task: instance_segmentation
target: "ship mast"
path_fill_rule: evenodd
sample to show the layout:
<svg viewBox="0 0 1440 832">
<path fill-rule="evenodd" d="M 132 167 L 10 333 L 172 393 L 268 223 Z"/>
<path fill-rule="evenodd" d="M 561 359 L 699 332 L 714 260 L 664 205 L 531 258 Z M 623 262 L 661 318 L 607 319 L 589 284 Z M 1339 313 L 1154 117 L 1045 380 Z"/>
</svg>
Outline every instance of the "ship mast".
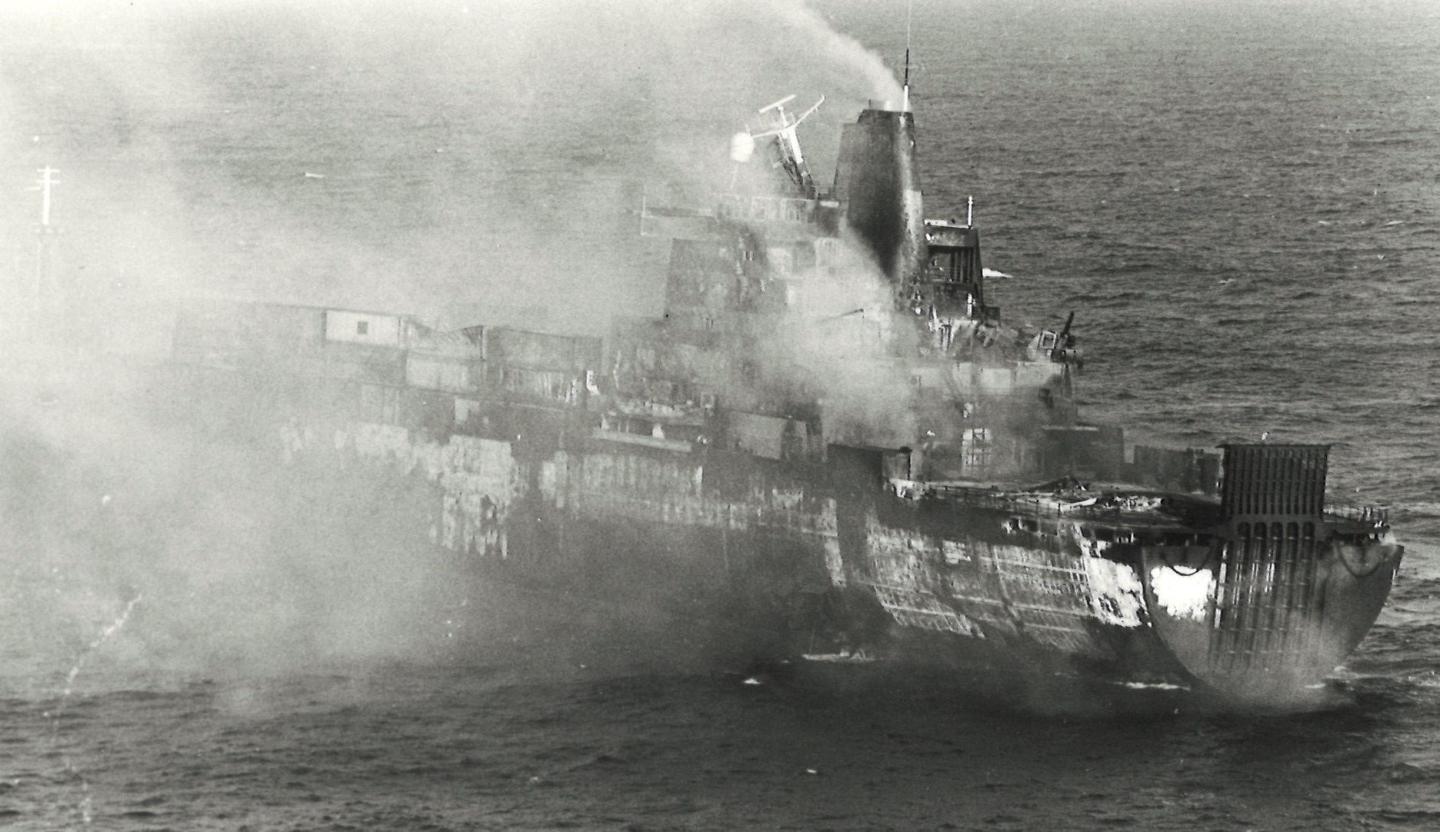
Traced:
<svg viewBox="0 0 1440 832">
<path fill-rule="evenodd" d="M 30 328 L 38 335 L 43 335 L 48 328 L 45 314 L 49 305 L 59 301 L 58 288 L 51 273 L 51 240 L 59 230 L 51 224 L 52 187 L 60 182 L 53 177 L 61 171 L 48 165 L 36 171 L 40 177 L 31 189 L 40 191 L 41 200 L 37 238 L 35 270 L 29 298 L 31 314 Z"/>
<path fill-rule="evenodd" d="M 40 220 L 41 228 L 48 228 L 50 224 L 51 200 L 51 187 L 59 182 L 52 177 L 60 171 L 47 165 L 43 168 L 36 171 L 42 176 L 35 186 L 42 192 L 42 198 Z"/>
<path fill-rule="evenodd" d="M 798 191 L 807 198 L 815 198 L 817 191 L 801 150 L 796 128 L 818 109 L 825 99 L 823 95 L 812 106 L 795 118 L 786 112 L 784 107 L 796 97 L 792 94 L 759 109 L 758 114 L 770 121 L 769 129 L 749 134 L 752 141 L 771 137 L 775 139 L 773 147 L 777 157 L 776 162 L 787 174 Z"/>
<path fill-rule="evenodd" d="M 910 104 L 909 100 L 910 88 L 909 78 L 910 72 L 910 49 L 908 45 L 905 52 L 904 73 L 904 77 L 902 89 L 902 93 L 901 112 L 910 112 Z M 908 30 L 907 32 L 907 42 L 908 40 Z"/>
<path fill-rule="evenodd" d="M 910 72 L 911 64 L 910 60 L 913 10 L 913 0 L 907 4 L 906 39 L 906 44 L 903 73 L 901 112 L 910 112 Z"/>
</svg>

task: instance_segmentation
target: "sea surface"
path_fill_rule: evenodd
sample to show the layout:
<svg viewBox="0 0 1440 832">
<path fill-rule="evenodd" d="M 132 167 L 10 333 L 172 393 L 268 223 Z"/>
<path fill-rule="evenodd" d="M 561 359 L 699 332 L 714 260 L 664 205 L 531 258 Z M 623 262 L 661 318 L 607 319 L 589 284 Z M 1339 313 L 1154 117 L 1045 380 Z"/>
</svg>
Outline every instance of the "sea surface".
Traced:
<svg viewBox="0 0 1440 832">
<path fill-rule="evenodd" d="M 818 179 L 828 181 L 839 127 L 868 99 L 895 95 L 909 29 L 912 92 L 929 214 L 962 217 L 971 196 L 989 267 L 1008 274 L 989 286 L 1007 319 L 1056 326 L 1071 310 L 1086 359 L 1079 389 L 1089 417 L 1125 424 L 1132 440 L 1198 447 L 1257 437 L 1331 443 L 1331 500 L 1387 505 L 1407 557 L 1388 607 L 1364 643 L 1314 701 L 1282 709 L 1215 711 L 1172 691 L 1101 691 L 1064 684 L 1002 701 L 923 680 L 760 673 L 689 642 L 686 621 L 580 598 L 475 585 L 444 559 L 346 535 L 343 521 L 316 519 L 314 547 L 296 547 L 266 519 L 285 495 L 232 494 L 222 479 L 182 474 L 185 451 L 130 432 L 124 404 L 85 415 L 84 441 L 53 428 L 67 419 L 7 403 L 0 583 L 0 827 L 19 830 L 946 829 L 1426 830 L 1440 828 L 1440 350 L 1440 5 L 1342 0 L 822 3 L 529 4 L 384 4 L 62 4 L 0 13 L 0 273 L 11 305 L 35 269 L 36 167 L 56 166 L 50 267 L 74 294 L 134 311 L 182 294 L 240 295 L 599 332 L 612 314 L 657 314 L 665 247 L 635 235 L 637 201 L 680 198 L 726 181 L 728 139 L 759 106 L 788 94 L 827 101 L 800 130 Z M 94 531 L 117 516 L 127 523 L 121 552 Z"/>
</svg>

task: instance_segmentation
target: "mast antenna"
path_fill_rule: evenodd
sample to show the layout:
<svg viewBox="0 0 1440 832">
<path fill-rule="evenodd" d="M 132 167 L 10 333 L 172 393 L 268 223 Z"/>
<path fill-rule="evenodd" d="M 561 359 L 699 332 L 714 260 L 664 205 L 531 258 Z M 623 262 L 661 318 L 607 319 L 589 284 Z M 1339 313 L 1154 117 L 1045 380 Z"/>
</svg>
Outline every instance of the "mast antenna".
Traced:
<svg viewBox="0 0 1440 832">
<path fill-rule="evenodd" d="M 790 176 L 795 185 L 811 199 L 815 194 L 815 187 L 801 151 L 796 129 L 798 125 L 814 113 L 825 100 L 823 95 L 810 107 L 797 117 L 786 113 L 784 107 L 796 97 L 792 94 L 762 108 L 757 112 L 769 122 L 769 128 L 759 132 L 749 131 L 751 141 L 775 136 L 780 157 L 779 162 Z"/>
<path fill-rule="evenodd" d="M 37 231 L 35 272 L 31 289 L 31 308 L 36 320 L 32 323 L 37 325 L 47 302 L 55 302 L 58 297 L 58 286 L 54 284 L 50 269 L 50 249 L 49 240 L 57 231 L 51 224 L 52 187 L 60 182 L 53 176 L 61 171 L 48 165 L 36 171 L 41 177 L 30 190 L 41 192 L 40 222 Z"/>
<path fill-rule="evenodd" d="M 906 38 L 906 45 L 904 61 L 901 112 L 910 112 L 909 96 L 910 76 L 911 65 L 910 60 L 912 30 L 913 0 L 907 3 Z"/>
<path fill-rule="evenodd" d="M 51 167 L 47 164 L 44 168 L 36 170 L 41 176 L 32 190 L 40 190 L 42 197 L 41 206 L 40 225 L 46 228 L 50 227 L 51 201 L 51 189 L 54 184 L 59 184 L 57 180 L 53 179 L 53 175 L 61 172 Z"/>
</svg>

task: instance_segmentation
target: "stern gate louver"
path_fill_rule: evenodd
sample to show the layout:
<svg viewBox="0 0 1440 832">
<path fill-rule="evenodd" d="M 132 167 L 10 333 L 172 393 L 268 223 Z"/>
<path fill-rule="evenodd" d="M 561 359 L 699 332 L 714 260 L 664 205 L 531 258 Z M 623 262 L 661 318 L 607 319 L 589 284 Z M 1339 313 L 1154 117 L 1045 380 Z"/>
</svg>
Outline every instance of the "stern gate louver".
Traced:
<svg viewBox="0 0 1440 832">
<path fill-rule="evenodd" d="M 1222 509 L 1227 520 L 1258 515 L 1270 519 L 1279 517 L 1314 518 L 1323 513 L 1329 445 L 1314 445 L 1229 444 L 1224 446 L 1224 477 L 1222 487 Z"/>
<path fill-rule="evenodd" d="M 1233 445 L 1225 445 L 1221 505 L 1229 532 L 1223 550 L 1210 644 L 1210 669 L 1219 677 L 1236 677 L 1269 675 L 1284 678 L 1288 669 L 1297 671 L 1308 666 L 1322 646 L 1316 641 L 1323 594 L 1316 585 L 1318 548 L 1317 529 L 1323 516 L 1329 445 Z"/>
</svg>

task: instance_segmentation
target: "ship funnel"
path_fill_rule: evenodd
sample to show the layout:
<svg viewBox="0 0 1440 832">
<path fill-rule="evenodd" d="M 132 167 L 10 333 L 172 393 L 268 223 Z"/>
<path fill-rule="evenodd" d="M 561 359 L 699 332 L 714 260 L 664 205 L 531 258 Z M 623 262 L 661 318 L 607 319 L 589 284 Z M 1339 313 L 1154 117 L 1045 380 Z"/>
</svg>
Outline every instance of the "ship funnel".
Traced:
<svg viewBox="0 0 1440 832">
<path fill-rule="evenodd" d="M 833 195 L 844 203 L 848 224 L 869 247 L 889 278 L 899 286 L 908 285 L 919 276 L 925 258 L 923 205 L 916 162 L 914 119 L 911 112 L 873 107 L 862 111 L 856 123 L 843 127 Z"/>
</svg>

